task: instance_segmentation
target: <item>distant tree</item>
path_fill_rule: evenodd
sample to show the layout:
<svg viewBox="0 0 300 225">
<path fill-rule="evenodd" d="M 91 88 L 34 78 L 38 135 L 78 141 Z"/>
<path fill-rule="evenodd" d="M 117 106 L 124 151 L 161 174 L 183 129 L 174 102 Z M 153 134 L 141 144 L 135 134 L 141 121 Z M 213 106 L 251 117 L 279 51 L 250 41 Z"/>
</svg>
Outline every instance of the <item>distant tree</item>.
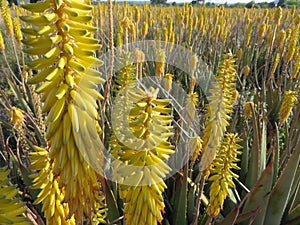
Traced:
<svg viewBox="0 0 300 225">
<path fill-rule="evenodd" d="M 151 0 L 151 4 L 166 4 L 167 2 L 167 0 Z"/>
<path fill-rule="evenodd" d="M 267 2 L 263 2 L 255 4 L 259 6 L 259 8 L 268 8 L 269 7 L 269 3 Z"/>
<path fill-rule="evenodd" d="M 214 7 L 215 5 L 215 3 L 209 2 L 208 2 L 204 5 L 207 7 Z"/>
<path fill-rule="evenodd" d="M 279 0 L 277 6 L 280 7 L 285 7 L 285 0 Z"/>
<path fill-rule="evenodd" d="M 272 8 L 276 7 L 276 6 L 275 2 L 271 2 L 268 4 L 268 8 Z"/>
<path fill-rule="evenodd" d="M 229 6 L 227 2 L 226 2 L 222 5 L 219 6 L 224 6 L 224 8 L 228 8 L 228 6 Z"/>
<path fill-rule="evenodd" d="M 295 6 L 300 7 L 300 1 L 298 0 L 289 0 L 285 2 L 285 5 L 290 6 L 292 6 L 297 5 Z"/>
<path fill-rule="evenodd" d="M 255 2 L 253 1 L 249 2 L 244 6 L 247 8 L 252 8 L 255 4 Z"/>
<path fill-rule="evenodd" d="M 197 4 L 200 4 L 200 2 L 202 2 L 203 0 L 194 0 L 191 2 L 191 5 L 197 5 Z M 205 1 L 205 0 L 204 0 Z"/>
<path fill-rule="evenodd" d="M 245 8 L 245 4 L 243 3 L 236 3 L 229 6 L 232 8 Z"/>
</svg>

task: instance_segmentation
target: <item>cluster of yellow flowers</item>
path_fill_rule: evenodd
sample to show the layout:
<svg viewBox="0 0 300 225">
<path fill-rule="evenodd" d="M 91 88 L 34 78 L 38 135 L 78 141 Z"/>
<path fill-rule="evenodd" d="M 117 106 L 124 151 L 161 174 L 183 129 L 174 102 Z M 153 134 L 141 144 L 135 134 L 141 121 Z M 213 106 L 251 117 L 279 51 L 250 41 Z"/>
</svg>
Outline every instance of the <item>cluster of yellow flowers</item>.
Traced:
<svg viewBox="0 0 300 225">
<path fill-rule="evenodd" d="M 45 160 L 48 165 L 47 169 L 35 168 L 40 171 L 34 182 L 34 187 L 43 189 L 38 197 L 38 202 L 42 201 L 46 218 L 49 223 L 57 225 L 60 220 L 69 223 L 74 223 L 74 217 L 78 224 L 84 221 L 84 214 L 91 222 L 99 207 L 99 201 L 101 194 L 101 187 L 99 176 L 87 161 L 93 160 L 101 167 L 102 156 L 101 151 L 102 144 L 98 132 L 98 108 L 96 101 L 102 99 L 101 94 L 96 90 L 97 84 L 102 83 L 101 73 L 92 68 L 100 66 L 102 62 L 94 57 L 94 51 L 100 47 L 97 40 L 92 37 L 92 33 L 97 29 L 91 25 L 93 7 L 88 4 L 74 0 L 60 1 L 47 0 L 33 4 L 27 4 L 22 6 L 33 14 L 21 16 L 22 20 L 32 25 L 22 29 L 25 38 L 21 41 L 25 46 L 23 50 L 26 54 L 42 56 L 28 63 L 29 68 L 40 71 L 28 80 L 30 84 L 41 84 L 37 87 L 36 92 L 42 94 L 43 112 L 47 114 L 46 127 L 47 125 L 46 136 L 50 147 Z M 34 158 L 33 165 L 37 164 L 44 159 Z M 94 152 L 99 152 L 95 158 Z M 45 193 L 51 193 L 47 198 Z"/>
<path fill-rule="evenodd" d="M 15 185 L 11 185 L 8 176 L 10 172 L 10 171 L 5 168 L 0 168 L 0 224 L 8 224 L 23 225 L 27 225 L 31 224 L 27 221 L 25 219 L 22 215 L 26 210 L 25 203 L 23 203 L 16 198 L 17 193 L 18 195 L 18 190 Z"/>
<path fill-rule="evenodd" d="M 196 81 L 199 75 L 198 65 L 201 60 L 212 66 L 212 70 L 217 73 L 208 97 L 207 111 L 202 137 L 194 132 L 189 139 L 190 148 L 194 150 L 191 159 L 193 167 L 201 155 L 200 170 L 205 178 L 211 181 L 208 213 L 212 216 L 218 216 L 229 193 L 229 188 L 236 188 L 232 179 L 238 177 L 232 170 L 239 169 L 237 165 L 241 139 L 235 134 L 227 132 L 234 103 L 239 101 L 239 91 L 248 83 L 253 83 L 259 89 L 263 82 L 265 86 L 274 88 L 279 93 L 284 93 L 277 111 L 276 123 L 282 126 L 287 121 L 298 101 L 299 93 L 300 48 L 299 44 L 300 30 L 300 16 L 298 10 L 276 9 L 260 10 L 195 7 L 188 5 L 162 8 L 148 5 L 132 6 L 127 3 L 119 4 L 115 3 L 113 9 L 116 46 L 120 47 L 125 46 L 125 51 L 119 50 L 118 61 L 123 65 L 113 78 L 113 90 L 108 102 L 119 106 L 112 109 L 113 125 L 114 129 L 111 135 L 102 134 L 98 101 L 104 100 L 98 89 L 98 84 L 105 84 L 97 68 L 103 64 L 95 55 L 105 52 L 109 44 L 105 37 L 110 31 L 106 11 L 108 5 L 101 3 L 91 5 L 87 0 L 47 0 L 10 9 L 6 1 L 1 0 L 1 13 L 4 23 L 4 29 L 0 29 L 0 50 L 6 52 L 5 33 L 32 59 L 23 69 L 29 84 L 34 85 L 36 91 L 41 97 L 41 113 L 46 115 L 46 130 L 47 148 L 37 147 L 31 155 L 32 163 L 31 169 L 37 171 L 33 177 L 33 188 L 41 189 L 35 203 L 43 203 L 42 209 L 48 224 L 81 224 L 87 219 L 92 223 L 105 222 L 105 200 L 102 192 L 101 177 L 91 165 L 102 169 L 104 161 L 102 138 L 109 139 L 109 153 L 114 159 L 111 165 L 113 179 L 118 182 L 119 193 L 124 203 L 124 215 L 127 224 L 140 224 L 155 225 L 162 222 L 165 205 L 163 193 L 167 186 L 163 180 L 171 170 L 166 161 L 174 152 L 176 141 L 170 142 L 175 132 L 173 120 L 177 115 L 170 100 L 158 97 L 158 90 L 154 88 L 143 89 L 135 80 L 148 76 L 150 71 L 161 81 L 166 92 L 171 92 L 174 84 L 180 82 L 187 87 L 188 95 L 185 107 L 189 117 L 194 120 L 197 115 L 197 109 L 200 99 Z M 180 74 L 166 62 L 168 54 L 176 44 L 196 53 L 188 61 L 188 70 L 190 77 Z M 162 41 L 154 53 L 155 63 L 145 63 L 146 53 L 136 48 L 131 54 L 126 46 L 132 42 L 148 39 Z M 257 111 L 263 108 L 256 100 L 242 99 L 245 119 L 253 119 Z M 23 113 L 19 108 L 12 107 L 10 116 L 13 124 L 19 131 L 21 138 L 25 118 Z M 28 70 L 36 70 L 37 74 L 32 75 Z M 231 54 L 221 54 L 230 50 Z M 237 79 L 242 87 L 236 85 Z M 25 137 L 22 142 L 26 146 Z"/>
<path fill-rule="evenodd" d="M 115 103 L 116 107 L 112 111 L 113 120 L 116 122 L 110 144 L 111 153 L 115 160 L 112 164 L 113 174 L 113 179 L 119 183 L 120 195 L 125 204 L 124 211 L 126 222 L 128 224 L 144 224 L 153 225 L 163 220 L 162 213 L 160 212 L 164 210 L 164 202 L 162 194 L 166 186 L 163 180 L 170 171 L 169 167 L 165 162 L 174 151 L 172 146 L 168 139 L 172 135 L 171 128 L 172 117 L 170 114 L 172 109 L 167 107 L 170 102 L 168 99 L 158 99 L 157 95 L 159 91 L 152 88 L 143 91 L 136 81 L 135 68 L 132 62 L 131 55 L 127 51 L 121 54 L 121 63 L 126 66 L 120 69 L 116 75 L 116 92 Z"/>
</svg>

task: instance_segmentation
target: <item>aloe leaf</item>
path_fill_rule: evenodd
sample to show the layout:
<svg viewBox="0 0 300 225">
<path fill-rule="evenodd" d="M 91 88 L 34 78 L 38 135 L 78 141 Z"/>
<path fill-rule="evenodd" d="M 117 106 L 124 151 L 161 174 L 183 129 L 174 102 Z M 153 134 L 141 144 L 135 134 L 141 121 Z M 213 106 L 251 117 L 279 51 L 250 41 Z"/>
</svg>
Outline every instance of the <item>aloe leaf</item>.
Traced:
<svg viewBox="0 0 300 225">
<path fill-rule="evenodd" d="M 108 211 L 107 217 L 110 223 L 111 222 L 116 220 L 121 217 L 120 216 L 117 204 L 116 199 L 114 195 L 110 186 L 109 185 L 108 181 L 104 180 L 103 179 L 103 183 L 102 181 L 105 190 L 106 200 L 107 207 Z M 113 224 L 121 225 L 119 224 L 121 224 L 120 220 L 119 222 L 114 222 Z"/>
<path fill-rule="evenodd" d="M 241 167 L 240 174 L 240 178 L 244 180 L 246 180 L 247 172 L 248 174 L 249 162 L 249 148 L 248 141 L 249 143 L 248 137 L 249 133 L 247 133 L 251 130 L 246 130 L 246 128 L 243 132 L 243 135 L 241 145 L 243 147 L 242 150 Z"/>
<path fill-rule="evenodd" d="M 269 197 L 268 193 L 270 192 L 272 186 L 273 176 L 273 163 L 270 163 L 267 167 L 262 173 L 259 179 L 252 190 L 250 191 L 250 195 L 248 199 L 246 201 L 245 205 L 243 209 L 243 213 L 254 212 L 260 212 L 255 219 L 254 224 L 262 224 L 264 220 L 264 212 L 266 208 L 268 199 Z"/>
<path fill-rule="evenodd" d="M 186 224 L 187 220 L 186 221 L 187 205 L 187 187 L 188 183 L 187 178 L 187 166 L 185 166 L 184 171 L 184 173 L 181 182 L 182 182 L 181 185 L 178 185 L 178 189 L 175 194 L 175 202 L 175 211 L 173 224 L 176 225 L 182 225 Z"/>
<path fill-rule="evenodd" d="M 16 85 L 12 83 L 8 78 L 7 80 L 8 85 L 9 83 L 10 88 L 17 99 L 20 103 L 22 107 L 22 108 L 24 111 L 28 111 L 28 107 L 29 108 L 27 103 L 26 102 L 26 101 L 19 90 L 18 89 Z"/>
<path fill-rule="evenodd" d="M 35 106 L 33 98 L 32 93 L 28 85 L 25 85 L 26 95 L 28 99 L 28 105 L 31 110 L 31 111 L 35 113 L 36 111 L 36 106 Z"/>
<path fill-rule="evenodd" d="M 300 156 L 300 141 L 295 148 L 288 161 L 282 173 L 274 187 L 270 195 L 270 199 L 268 205 L 267 212 L 266 210 L 265 224 L 279 225 L 288 202 L 290 195 L 292 186 L 295 176 L 297 168 L 299 164 Z"/>
<path fill-rule="evenodd" d="M 300 204 L 298 204 L 287 216 L 285 220 L 285 223 L 283 224 L 299 224 L 300 216 Z"/>
<path fill-rule="evenodd" d="M 239 214 L 239 209 L 238 207 L 234 209 L 224 218 L 224 219 L 221 223 L 220 225 L 234 225 Z"/>
<path fill-rule="evenodd" d="M 300 168 L 299 166 L 296 172 L 295 177 L 295 178 L 292 185 L 291 192 L 288 205 L 287 204 L 287 208 L 289 212 L 292 211 L 293 208 L 300 203 Z"/>
<path fill-rule="evenodd" d="M 253 126 L 253 140 L 252 149 L 250 150 L 251 154 L 249 162 L 249 170 L 247 175 L 246 184 L 248 187 L 252 187 L 258 179 L 259 177 L 260 157 L 259 158 L 260 146 L 260 133 L 259 120 L 259 116 L 257 116 L 253 109 L 252 114 L 253 112 L 253 118 L 252 122 Z"/>
<path fill-rule="evenodd" d="M 262 129 L 261 135 L 260 152 L 259 159 L 260 157 L 259 176 L 265 168 L 266 166 L 266 160 L 267 142 L 267 130 L 266 119 L 263 111 L 262 125 L 261 129 Z"/>
<path fill-rule="evenodd" d="M 275 148 L 274 152 L 275 150 L 274 159 L 274 171 L 273 182 L 273 186 L 276 183 L 278 174 L 278 170 L 280 161 L 280 151 L 279 130 L 277 126 L 276 127 L 276 136 L 274 140 L 275 140 L 275 145 L 274 150 Z"/>
<path fill-rule="evenodd" d="M 193 216 L 195 209 L 195 205 L 196 193 L 196 189 L 195 187 L 197 186 L 193 186 L 189 189 L 188 194 L 187 209 L 188 221 L 193 221 L 194 215 Z"/>
</svg>

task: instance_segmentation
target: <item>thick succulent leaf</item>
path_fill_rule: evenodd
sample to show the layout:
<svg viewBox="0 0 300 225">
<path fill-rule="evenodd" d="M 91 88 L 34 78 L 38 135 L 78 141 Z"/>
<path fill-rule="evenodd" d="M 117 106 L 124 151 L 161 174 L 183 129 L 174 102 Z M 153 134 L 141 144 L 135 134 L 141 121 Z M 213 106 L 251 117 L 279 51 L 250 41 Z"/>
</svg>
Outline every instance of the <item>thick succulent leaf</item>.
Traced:
<svg viewBox="0 0 300 225">
<path fill-rule="evenodd" d="M 116 199 L 110 186 L 109 185 L 108 181 L 105 181 L 104 179 L 103 183 L 105 183 L 106 192 L 105 190 L 106 197 L 106 201 L 107 207 L 109 214 L 108 212 L 107 218 L 109 221 L 110 222 L 114 221 L 120 217 L 120 216 L 117 204 Z M 114 222 L 114 224 L 119 225 L 122 223 L 120 222 Z"/>
<path fill-rule="evenodd" d="M 265 209 L 269 197 L 268 193 L 270 192 L 272 186 L 273 174 L 273 163 L 270 163 L 266 169 L 263 172 L 253 189 L 251 190 L 249 198 L 247 200 L 243 209 L 243 213 L 246 213 L 258 210 L 257 212 L 259 212 L 263 213 L 263 209 Z M 258 215 L 258 219 L 257 217 L 254 224 L 260 224 L 263 220 L 263 218 L 259 218 L 264 215 L 262 214 L 263 215 Z"/>
<path fill-rule="evenodd" d="M 238 207 L 234 209 L 225 217 L 225 218 L 220 225 L 234 225 L 239 214 L 239 209 Z"/>
<path fill-rule="evenodd" d="M 265 168 L 266 160 L 266 124 L 265 119 L 260 120 L 258 115 L 257 114 L 253 120 L 253 143 L 251 151 L 251 156 L 249 164 L 249 171 L 248 173 L 246 182 L 247 186 L 252 187 L 256 182 L 259 178 L 262 172 Z M 253 115 L 255 115 L 254 112 L 253 110 Z"/>
<path fill-rule="evenodd" d="M 288 203 L 289 197 L 291 193 L 291 190 L 293 182 L 294 181 L 296 172 L 299 165 L 300 155 L 300 143 L 298 143 L 290 157 L 290 158 L 285 167 L 282 173 L 274 187 L 270 195 L 270 198 L 266 214 L 265 220 L 265 224 L 279 225 L 286 207 Z"/>
<path fill-rule="evenodd" d="M 176 225 L 182 225 L 186 224 L 187 203 L 187 183 L 188 185 L 187 176 L 187 165 L 184 169 L 184 173 L 182 178 L 183 179 L 178 181 L 182 183 L 179 185 L 180 184 L 177 185 L 178 189 L 176 191 L 175 196 L 176 200 L 175 207 L 175 212 L 173 224 Z"/>
<path fill-rule="evenodd" d="M 294 225 L 295 225 L 299 224 L 300 216 L 300 204 L 298 204 L 287 216 L 285 222 L 285 224 Z"/>
</svg>

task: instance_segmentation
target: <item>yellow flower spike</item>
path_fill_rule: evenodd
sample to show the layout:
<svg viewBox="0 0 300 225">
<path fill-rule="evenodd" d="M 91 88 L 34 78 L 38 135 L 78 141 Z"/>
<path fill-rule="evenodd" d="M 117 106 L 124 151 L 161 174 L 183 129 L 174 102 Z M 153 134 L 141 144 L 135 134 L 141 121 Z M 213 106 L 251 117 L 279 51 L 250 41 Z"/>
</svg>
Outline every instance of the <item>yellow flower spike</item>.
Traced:
<svg viewBox="0 0 300 225">
<path fill-rule="evenodd" d="M 188 24 L 188 31 L 187 38 L 187 42 L 190 46 L 191 42 L 193 29 L 194 28 L 193 25 L 193 20 L 194 19 L 190 18 Z"/>
<path fill-rule="evenodd" d="M 16 107 L 12 107 L 9 112 L 9 114 L 10 120 L 14 127 L 15 128 L 16 128 L 18 135 L 18 142 L 23 152 L 27 153 L 29 150 L 26 138 L 26 129 L 24 129 L 25 120 L 25 116 L 23 111 L 20 109 Z"/>
<path fill-rule="evenodd" d="M 167 30 L 166 26 L 164 29 L 163 27 L 163 40 L 165 43 L 166 44 L 168 42 L 169 38 L 168 28 Z"/>
<path fill-rule="evenodd" d="M 212 162 L 216 156 L 219 147 L 220 147 L 223 136 L 228 125 L 229 116 L 232 112 L 232 109 L 234 101 L 234 97 L 236 90 L 236 73 L 233 56 L 231 54 L 223 55 L 223 60 L 222 60 L 218 69 L 218 74 L 214 83 L 211 91 L 212 95 L 208 99 L 209 101 L 208 112 L 206 115 L 207 120 L 206 125 L 204 132 L 203 147 L 203 153 L 200 166 L 200 170 L 205 170 Z"/>
<path fill-rule="evenodd" d="M 295 25 L 299 25 L 300 23 L 300 16 L 297 14 L 295 21 Z"/>
<path fill-rule="evenodd" d="M 155 20 L 153 19 L 151 19 L 149 24 L 151 28 L 154 26 L 155 22 Z"/>
<path fill-rule="evenodd" d="M 290 78 L 291 79 L 295 79 L 297 76 L 300 69 L 300 54 L 298 54 L 295 60 L 293 67 L 293 73 Z"/>
<path fill-rule="evenodd" d="M 280 126 L 287 121 L 288 118 L 291 113 L 293 108 L 298 100 L 298 95 L 296 91 L 286 91 L 283 97 L 280 108 L 278 118 L 279 116 L 279 126 Z"/>
<path fill-rule="evenodd" d="M 281 30 L 276 37 L 274 44 L 274 46 L 280 48 L 278 49 L 282 49 L 284 45 L 286 38 L 286 34 L 285 30 Z"/>
<path fill-rule="evenodd" d="M 264 23 L 260 25 L 258 32 L 259 42 L 262 43 L 264 39 L 267 27 L 268 26 Z"/>
<path fill-rule="evenodd" d="M 8 176 L 10 172 L 10 171 L 5 168 L 0 168 L 0 200 L 1 204 L 0 219 L 0 224 L 17 224 L 28 225 L 30 224 L 23 215 L 26 211 L 26 204 L 16 199 L 16 195 L 18 194 L 18 190 L 16 186 L 15 185 L 11 185 Z"/>
<path fill-rule="evenodd" d="M 297 7 L 295 4 L 292 8 L 291 12 L 291 16 L 292 14 L 294 18 L 295 12 L 296 14 Z"/>
<path fill-rule="evenodd" d="M 141 13 L 139 8 L 138 7 L 134 7 L 135 13 L 135 20 L 136 24 L 138 24 L 141 18 Z"/>
<path fill-rule="evenodd" d="M 247 118 L 252 118 L 253 115 L 252 110 L 255 110 L 256 108 L 256 104 L 253 102 L 246 102 L 244 106 L 244 116 L 247 120 Z"/>
<path fill-rule="evenodd" d="M 198 103 L 198 94 L 195 92 L 191 93 L 190 94 L 189 92 L 188 97 L 186 101 L 186 111 L 188 115 L 190 121 L 194 121 L 195 120 L 196 112 L 196 107 Z"/>
<path fill-rule="evenodd" d="M 289 28 L 286 30 L 286 40 L 289 40 L 291 36 L 292 30 L 293 29 Z"/>
<path fill-rule="evenodd" d="M 124 18 L 121 22 L 121 26 L 122 24 L 123 28 L 128 29 L 130 28 L 131 21 L 130 21 L 129 17 L 124 17 Z"/>
<path fill-rule="evenodd" d="M 209 179 L 212 183 L 210 189 L 210 200 L 208 208 L 208 213 L 212 216 L 216 217 L 220 212 L 223 206 L 225 200 L 229 194 L 229 188 L 236 188 L 232 180 L 234 178 L 238 178 L 238 176 L 232 172 L 232 169 L 239 169 L 237 165 L 239 159 L 236 157 L 242 153 L 238 150 L 242 147 L 237 143 L 241 141 L 241 139 L 237 137 L 237 134 L 230 133 L 226 133 L 223 141 L 217 156 L 212 164 L 212 168 L 210 169 L 211 173 Z"/>
<path fill-rule="evenodd" d="M 274 33 L 269 31 L 271 31 L 271 29 L 268 29 L 267 41 L 267 45 L 270 46 L 271 46 L 273 39 Z M 271 27 L 270 25 L 269 27 Z"/>
<path fill-rule="evenodd" d="M 192 159 L 192 163 L 196 163 L 195 162 L 200 154 L 202 150 L 202 148 L 203 140 L 199 137 L 192 137 L 191 139 L 190 137 L 189 144 L 191 150 L 192 148 L 193 152 Z"/>
<path fill-rule="evenodd" d="M 168 24 L 167 28 L 169 36 L 173 31 L 173 21 L 171 17 L 169 17 L 168 20 Z M 170 40 L 170 35 L 169 38 Z"/>
<path fill-rule="evenodd" d="M 170 92 L 172 88 L 173 79 L 174 75 L 172 74 L 168 74 L 170 73 L 166 74 L 165 73 L 164 79 L 165 77 L 164 82 L 164 87 L 166 91 Z"/>
<path fill-rule="evenodd" d="M 14 23 L 14 30 L 16 35 L 15 36 L 16 39 L 18 44 L 21 45 L 22 45 L 22 42 L 21 42 L 23 38 L 21 30 L 21 25 L 20 21 L 18 17 L 17 17 L 13 19 Z"/>
<path fill-rule="evenodd" d="M 41 190 L 35 201 L 35 204 L 43 203 L 42 211 L 44 212 L 46 220 L 46 224 L 49 225 L 54 224 L 52 225 L 60 224 L 75 225 L 74 217 L 67 219 L 69 215 L 69 207 L 67 203 L 62 203 L 65 194 L 64 189 L 60 189 L 58 183 L 60 178 L 54 176 L 53 171 L 54 162 L 50 158 L 47 150 L 36 146 L 35 148 L 36 152 L 32 152 L 30 156 L 32 162 L 31 169 L 38 171 L 40 171 L 32 175 L 35 177 L 32 188 Z"/>
<path fill-rule="evenodd" d="M 170 35 L 170 46 L 169 44 L 170 51 L 172 51 L 174 47 L 175 41 L 175 34 L 173 31 Z"/>
<path fill-rule="evenodd" d="M 5 50 L 5 46 L 3 37 L 1 29 L 0 30 L 0 50 L 3 51 Z"/>
<path fill-rule="evenodd" d="M 268 24 L 269 16 L 270 14 L 269 9 L 265 9 L 264 20 L 263 22 L 266 24 Z"/>
<path fill-rule="evenodd" d="M 198 63 L 198 59 L 197 55 L 193 55 L 191 58 L 190 64 L 190 68 L 189 70 L 191 75 L 193 76 L 197 68 Z"/>
<path fill-rule="evenodd" d="M 102 161 L 101 148 L 102 144 L 98 134 L 99 130 L 97 119 L 99 119 L 97 101 L 103 98 L 96 89 L 97 85 L 104 82 L 99 71 L 92 69 L 99 66 L 103 63 L 92 55 L 100 46 L 97 40 L 92 37 L 95 27 L 91 26 L 92 20 L 91 14 L 93 9 L 91 5 L 75 0 L 49 0 L 42 3 L 32 3 L 23 7 L 32 12 L 38 11 L 41 13 L 20 17 L 26 22 L 32 24 L 34 28 L 23 29 L 23 33 L 30 33 L 31 37 L 26 37 L 22 42 L 25 46 L 24 51 L 34 55 L 40 55 L 40 58 L 28 63 L 29 68 L 41 70 L 29 82 L 36 84 L 41 83 L 36 91 L 43 94 L 44 105 L 43 112 L 47 113 L 46 125 L 47 125 L 46 137 L 50 146 L 49 155 L 51 162 L 53 161 L 53 177 L 59 177 L 58 182 L 60 189 L 64 191 L 64 197 L 63 201 L 69 205 L 69 211 L 65 216 L 70 219 L 74 213 L 74 217 L 79 223 L 86 218 L 92 221 L 96 208 L 97 202 L 101 193 L 97 187 L 101 187 L 99 179 L 94 170 L 88 163 L 97 161 L 97 165 L 101 166 Z M 54 211 L 55 204 L 51 204 L 50 211 L 45 212 L 46 219 L 51 220 Z M 46 211 L 48 200 L 41 199 Z M 60 219 L 56 218 L 56 225 Z M 87 133 L 90 138 L 86 138 Z"/>
<path fill-rule="evenodd" d="M 241 74 L 243 74 L 245 79 L 249 76 L 251 70 L 249 66 L 247 65 L 243 67 L 241 71 Z"/>
<path fill-rule="evenodd" d="M 12 21 L 10 9 L 7 1 L 5 0 L 1 0 L 0 3 L 2 18 L 4 19 L 4 23 L 6 28 L 7 34 L 12 37 L 14 36 L 14 32 L 13 23 Z"/>
<path fill-rule="evenodd" d="M 282 16 L 282 8 L 280 7 L 279 6 L 276 10 L 274 17 L 275 24 L 278 26 L 280 25 Z"/>
<path fill-rule="evenodd" d="M 295 26 L 297 27 L 294 27 L 289 40 L 289 43 L 287 51 L 285 57 L 287 63 L 291 61 L 293 58 L 299 38 L 299 26 Z"/>
<path fill-rule="evenodd" d="M 156 28 L 155 29 L 156 35 L 155 33 L 156 37 L 156 39 L 160 41 L 161 41 L 162 37 L 161 39 L 162 33 L 161 28 L 160 27 Z"/>
<path fill-rule="evenodd" d="M 136 34 L 137 36 L 136 29 L 136 25 L 133 23 L 130 24 L 129 32 L 131 33 L 132 41 L 133 42 L 135 42 L 137 37 Z"/>
<path fill-rule="evenodd" d="M 116 41 L 116 45 L 117 47 L 121 47 L 123 44 L 123 37 L 124 33 L 123 28 L 121 24 L 119 24 L 118 27 L 118 29 Z"/>
<path fill-rule="evenodd" d="M 243 50 L 244 49 L 240 48 L 238 50 L 237 48 L 236 54 L 237 60 L 240 61 L 242 60 L 243 54 Z"/>
<path fill-rule="evenodd" d="M 15 127 L 19 127 L 24 125 L 25 121 L 25 117 L 23 111 L 21 109 L 14 107 L 12 107 L 10 113 L 9 111 L 11 121 L 14 125 Z"/>
<path fill-rule="evenodd" d="M 278 53 L 276 53 L 275 59 L 274 59 L 271 71 L 270 72 L 270 77 L 274 77 L 274 74 L 278 66 L 280 59 L 280 54 Z"/>
<path fill-rule="evenodd" d="M 167 107 L 170 102 L 168 99 L 157 99 L 157 90 L 150 88 L 146 91 L 141 90 L 134 81 L 135 79 L 134 66 L 127 53 L 121 61 L 127 61 L 127 66 L 118 72 L 116 77 L 117 89 L 122 91 L 117 94 L 116 102 L 119 104 L 118 111 L 114 111 L 113 117 L 119 121 L 123 121 L 125 114 L 129 127 L 123 127 L 121 122 L 112 137 L 110 143 L 112 156 L 118 159 L 112 162 L 114 180 L 126 183 L 119 185 L 119 193 L 121 197 L 125 202 L 124 213 L 127 224 L 141 224 L 150 225 L 162 221 L 162 212 L 164 208 L 162 193 L 166 186 L 162 180 L 170 170 L 168 166 L 164 161 L 174 152 L 173 147 L 168 140 L 171 135 L 172 126 L 168 125 L 172 123 L 171 109 Z M 134 136 L 125 140 L 120 138 L 129 132 Z M 129 116 L 125 113 L 129 111 Z"/>
<path fill-rule="evenodd" d="M 129 42 L 128 37 L 128 32 L 130 28 L 131 21 L 130 21 L 129 17 L 124 17 L 122 21 L 121 22 L 121 26 L 123 27 L 124 31 L 124 35 L 125 43 L 123 44 L 128 45 Z"/>
<path fill-rule="evenodd" d="M 100 223 L 103 224 L 104 224 L 107 222 L 103 219 L 106 218 L 107 210 L 105 207 L 104 203 L 101 201 L 104 201 L 105 200 L 103 196 L 101 196 L 100 200 L 101 202 L 96 204 L 97 211 L 92 221 L 96 225 Z"/>
<path fill-rule="evenodd" d="M 245 46 L 248 47 L 250 43 L 252 32 L 253 28 L 253 24 L 251 19 L 249 17 L 247 20 L 247 28 L 245 38 Z"/>
<path fill-rule="evenodd" d="M 118 159 L 123 161 L 124 165 L 117 164 L 114 167 L 115 176 L 120 174 L 128 184 L 133 184 L 129 186 L 122 185 L 120 193 L 123 197 L 125 201 L 124 213 L 127 224 L 145 224 L 150 225 L 162 221 L 162 216 L 161 212 L 164 208 L 162 193 L 165 188 L 165 185 L 162 180 L 171 169 L 163 162 L 174 152 L 173 147 L 168 140 L 172 126 L 159 126 L 158 124 L 166 124 L 162 121 L 168 121 L 170 117 L 166 117 L 172 110 L 166 107 L 169 103 L 169 100 L 160 99 L 156 99 L 157 91 L 151 88 L 148 93 L 140 90 L 136 94 L 140 95 L 140 101 L 136 103 L 129 116 L 130 126 L 134 134 L 142 144 L 139 149 L 133 150 L 125 146 L 118 144 L 113 147 L 113 152 L 118 155 Z M 137 170 L 133 167 L 132 170 L 127 167 L 129 166 L 143 166 Z M 152 128 L 153 124 L 157 124 L 155 128 Z M 122 148 L 122 153 L 117 149 Z M 151 221 L 148 220 L 150 216 Z"/>
<path fill-rule="evenodd" d="M 134 60 L 135 60 L 136 66 L 136 75 L 137 79 L 142 79 L 143 71 L 143 65 L 142 65 L 145 60 L 145 56 L 144 52 L 139 50 L 139 49 L 135 48 L 132 55 Z"/>
<path fill-rule="evenodd" d="M 141 31 L 141 35 L 144 39 L 148 33 L 149 26 L 147 21 L 144 21 L 142 27 Z"/>
<path fill-rule="evenodd" d="M 237 101 L 239 97 L 239 93 L 236 89 L 233 96 L 234 101 Z"/>
<path fill-rule="evenodd" d="M 130 54 L 128 53 L 124 53 L 119 56 L 121 65 L 127 65 L 119 70 L 118 71 L 116 77 L 116 84 L 114 89 L 117 91 L 123 88 L 125 88 L 135 80 L 135 73 L 134 75 L 135 68 L 133 64 L 133 61 Z M 139 49 L 138 51 L 140 51 Z"/>
<path fill-rule="evenodd" d="M 158 49 L 156 54 L 155 67 L 156 65 L 155 70 L 155 75 L 159 77 L 162 77 L 164 75 L 165 67 L 166 56 L 165 51 L 164 49 Z"/>
</svg>

